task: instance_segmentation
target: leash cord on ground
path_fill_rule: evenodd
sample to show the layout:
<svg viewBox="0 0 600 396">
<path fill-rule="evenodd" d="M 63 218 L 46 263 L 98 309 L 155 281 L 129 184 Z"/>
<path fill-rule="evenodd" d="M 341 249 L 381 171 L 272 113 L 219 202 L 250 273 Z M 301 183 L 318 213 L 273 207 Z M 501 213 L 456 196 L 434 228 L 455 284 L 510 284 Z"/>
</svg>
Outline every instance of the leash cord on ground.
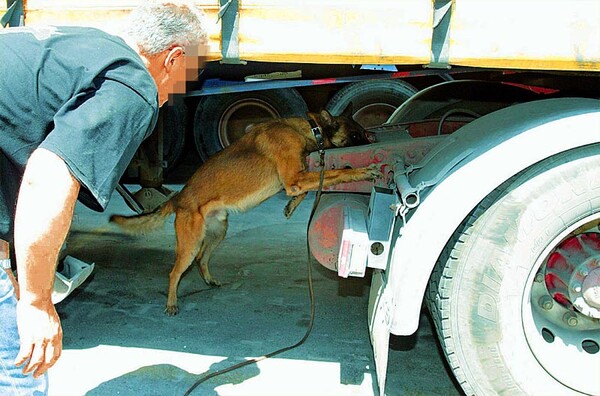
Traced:
<svg viewBox="0 0 600 396">
<path fill-rule="evenodd" d="M 311 223 L 320 199 L 323 187 L 325 167 L 324 156 L 324 151 L 320 149 L 320 159 L 321 167 L 319 185 L 311 211 L 309 218 L 307 229 L 307 269 L 308 287 L 310 302 L 310 319 L 304 336 L 295 344 L 277 350 L 260 357 L 250 359 L 215 372 L 207 374 L 196 381 L 186 392 L 183 396 L 188 396 L 201 384 L 213 378 L 238 369 L 261 361 L 272 357 L 296 348 L 303 344 L 308 338 L 313 328 L 315 316 L 315 303 L 312 277 L 311 256 L 308 235 L 308 227 Z"/>
</svg>

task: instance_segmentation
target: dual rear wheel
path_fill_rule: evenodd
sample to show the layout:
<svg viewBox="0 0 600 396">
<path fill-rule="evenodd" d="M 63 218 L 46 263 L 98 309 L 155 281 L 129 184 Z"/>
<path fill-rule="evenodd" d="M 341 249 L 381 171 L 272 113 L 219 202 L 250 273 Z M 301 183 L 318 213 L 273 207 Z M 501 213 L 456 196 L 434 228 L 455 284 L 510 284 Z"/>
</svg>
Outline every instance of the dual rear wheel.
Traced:
<svg viewBox="0 0 600 396">
<path fill-rule="evenodd" d="M 308 107 L 303 98 L 295 88 L 246 92 L 208 96 L 201 99 L 195 112 L 194 127 L 194 141 L 200 157 L 204 160 L 226 147 L 247 133 L 255 124 L 277 118 L 296 117 L 306 118 Z M 365 128 L 382 124 L 386 121 L 396 108 L 416 92 L 415 88 L 401 80 L 370 80 L 347 85 L 339 90 L 328 102 L 325 108 L 335 115 L 340 115 L 352 102 L 353 118 Z"/>
</svg>

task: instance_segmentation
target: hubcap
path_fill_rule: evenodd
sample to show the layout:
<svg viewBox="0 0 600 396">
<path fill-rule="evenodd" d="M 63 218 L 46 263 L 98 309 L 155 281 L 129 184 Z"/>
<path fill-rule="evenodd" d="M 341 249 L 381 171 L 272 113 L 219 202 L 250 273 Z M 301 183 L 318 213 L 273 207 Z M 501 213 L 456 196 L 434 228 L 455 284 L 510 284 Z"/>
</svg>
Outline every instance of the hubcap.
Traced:
<svg viewBox="0 0 600 396">
<path fill-rule="evenodd" d="M 530 291 L 525 295 L 522 313 L 524 332 L 531 350 L 542 367 L 553 377 L 567 387 L 585 393 L 596 394 L 600 388 L 600 376 L 598 376 L 598 362 L 600 358 L 600 310 L 597 305 L 600 273 L 600 234 L 591 231 L 597 227 L 598 222 L 588 220 L 571 227 L 570 232 L 577 230 L 577 234 L 564 234 L 549 246 L 549 252 L 542 257 L 537 265 L 538 270 L 530 277 Z"/>
<path fill-rule="evenodd" d="M 384 103 L 374 103 L 368 105 L 361 108 L 353 114 L 353 119 L 358 123 L 365 129 L 381 125 L 387 121 L 396 108 L 390 104 Z"/>
<path fill-rule="evenodd" d="M 279 117 L 278 113 L 271 105 L 264 101 L 257 99 L 245 99 L 234 103 L 224 111 L 219 123 L 218 130 L 219 141 L 223 147 L 227 147 L 250 130 L 253 125 Z"/>
<path fill-rule="evenodd" d="M 595 268 L 585 277 L 582 283 L 582 295 L 584 304 L 586 304 L 590 307 L 590 311 L 595 313 L 595 318 L 600 318 L 600 268 Z M 598 263 L 596 260 L 596 266 Z M 592 316 L 591 312 L 590 316 Z"/>
<path fill-rule="evenodd" d="M 585 233 L 569 238 L 559 245 L 550 256 L 546 264 L 545 277 L 546 286 L 550 294 L 557 302 L 570 309 L 592 318 L 600 319 L 600 282 L 600 233 Z"/>
</svg>

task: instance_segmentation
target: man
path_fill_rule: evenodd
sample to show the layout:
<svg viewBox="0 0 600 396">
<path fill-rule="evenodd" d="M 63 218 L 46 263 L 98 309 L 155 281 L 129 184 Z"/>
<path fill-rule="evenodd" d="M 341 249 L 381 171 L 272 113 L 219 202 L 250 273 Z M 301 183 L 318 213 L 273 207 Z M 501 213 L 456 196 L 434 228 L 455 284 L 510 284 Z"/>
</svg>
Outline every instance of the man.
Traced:
<svg viewBox="0 0 600 396">
<path fill-rule="evenodd" d="M 0 263 L 7 263 L 9 241 L 14 249 L 20 295 L 17 303 L 10 280 L 12 273 L 10 268 L 0 271 L 0 395 L 47 393 L 47 371 L 59 358 L 62 348 L 62 332 L 59 318 L 51 301 L 52 285 L 59 251 L 66 238 L 77 198 L 91 209 L 103 210 L 119 180 L 140 144 L 153 130 L 160 106 L 167 101 L 169 94 L 184 92 L 187 73 L 196 71 L 206 40 L 200 13 L 192 5 L 166 2 L 149 2 L 132 12 L 123 37 L 116 37 L 95 29 L 76 27 L 12 28 L 0 30 L 0 197 Z"/>
</svg>

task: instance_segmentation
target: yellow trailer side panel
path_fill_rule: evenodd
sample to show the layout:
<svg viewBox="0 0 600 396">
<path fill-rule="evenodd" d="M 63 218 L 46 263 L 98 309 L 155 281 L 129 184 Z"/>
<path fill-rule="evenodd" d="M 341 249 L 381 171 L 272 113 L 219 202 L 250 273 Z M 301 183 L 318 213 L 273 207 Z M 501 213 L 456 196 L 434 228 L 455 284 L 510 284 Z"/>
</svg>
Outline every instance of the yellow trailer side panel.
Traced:
<svg viewBox="0 0 600 396">
<path fill-rule="evenodd" d="M 334 1 L 310 0 L 301 1 L 293 0 L 241 0 L 239 21 L 240 33 L 240 59 L 262 61 L 359 64 L 363 63 L 420 64 L 429 63 L 432 31 L 432 2 L 428 0 L 383 0 L 375 1 L 353 0 Z"/>
<path fill-rule="evenodd" d="M 509 0 L 505 1 L 473 0 L 455 0 L 450 31 L 450 63 L 454 65 L 524 69 L 553 70 L 600 70 L 600 0 Z"/>
<path fill-rule="evenodd" d="M 42 25 L 68 25 L 88 26 L 98 28 L 114 34 L 122 28 L 125 18 L 133 8 L 144 2 L 141 0 L 129 0 L 125 1 L 115 0 L 27 0 L 25 14 L 26 12 L 25 24 L 29 26 Z M 215 1 L 194 1 L 203 11 L 207 21 L 205 26 L 209 39 L 209 59 L 220 59 L 220 24 L 216 24 L 219 7 Z M 4 11 L 0 9 L 0 15 Z"/>
<path fill-rule="evenodd" d="M 242 61 L 363 64 L 404 64 L 427 65 L 431 58 L 434 13 L 433 0 L 239 0 L 237 20 L 239 25 L 237 53 Z M 541 70 L 565 70 L 600 71 L 600 0 L 453 0 L 448 38 L 448 65 Z M 119 1 L 115 0 L 27 0 L 26 5 L 26 25 L 54 24 L 95 26 L 113 33 L 118 29 L 125 15 L 142 0 Z M 206 28 L 209 35 L 209 59 L 220 59 L 223 46 L 221 22 L 218 18 L 219 4 L 217 0 L 195 1 L 206 14 Z"/>
</svg>

